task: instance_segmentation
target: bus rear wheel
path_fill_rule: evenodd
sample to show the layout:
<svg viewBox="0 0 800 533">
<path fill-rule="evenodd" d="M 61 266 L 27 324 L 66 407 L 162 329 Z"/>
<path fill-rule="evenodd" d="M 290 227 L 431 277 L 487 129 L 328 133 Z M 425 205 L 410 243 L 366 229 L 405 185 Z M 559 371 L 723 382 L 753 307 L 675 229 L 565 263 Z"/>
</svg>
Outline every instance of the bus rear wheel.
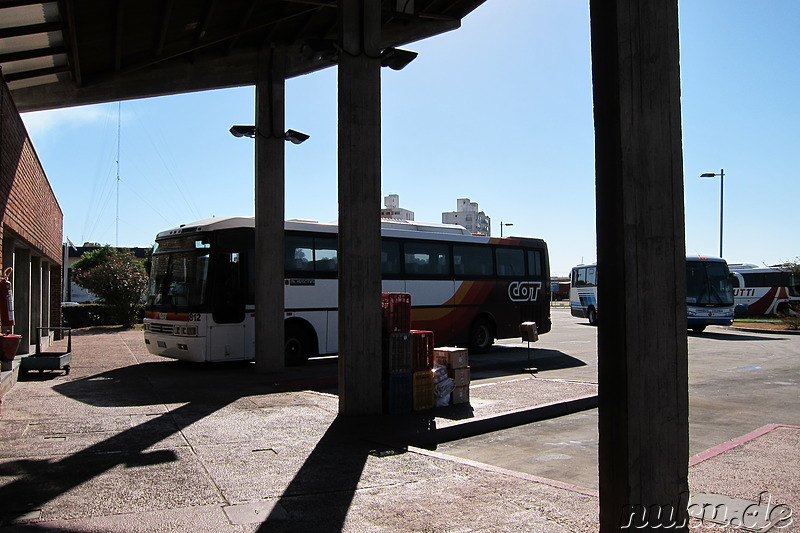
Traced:
<svg viewBox="0 0 800 533">
<path fill-rule="evenodd" d="M 311 337 L 305 328 L 297 324 L 288 324 L 285 329 L 285 364 L 288 366 L 302 366 L 307 362 L 310 356 L 314 355 L 313 344 Z"/>
<path fill-rule="evenodd" d="M 487 353 L 494 343 L 494 336 L 491 323 L 485 318 L 479 318 L 474 321 L 470 328 L 468 348 L 470 353 Z"/>
</svg>

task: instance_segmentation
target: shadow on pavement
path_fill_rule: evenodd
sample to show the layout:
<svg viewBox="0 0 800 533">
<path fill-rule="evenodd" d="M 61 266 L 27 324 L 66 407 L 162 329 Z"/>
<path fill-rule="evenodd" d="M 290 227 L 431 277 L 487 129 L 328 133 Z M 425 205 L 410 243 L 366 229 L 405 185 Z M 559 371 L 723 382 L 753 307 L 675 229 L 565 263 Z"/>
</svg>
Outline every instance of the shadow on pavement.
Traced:
<svg viewBox="0 0 800 533">
<path fill-rule="evenodd" d="M 67 397 L 95 407 L 128 407 L 173 404 L 181 404 L 138 425 L 121 431 L 113 436 L 56 461 L 50 460 L 23 459 L 0 464 L 0 476 L 11 476 L 20 478 L 0 487 L 0 501 L 3 509 L 2 524 L 8 524 L 34 510 L 42 508 L 44 504 L 117 466 L 127 467 L 160 464 L 177 461 L 176 454 L 168 450 L 144 452 L 149 448 L 245 396 L 282 392 L 281 383 L 254 372 L 252 365 L 230 364 L 217 365 L 212 368 L 173 362 L 155 362 L 128 366 L 57 384 L 52 389 Z M 353 464 L 353 474 L 348 474 L 349 463 L 345 465 L 335 459 L 336 436 L 340 435 L 338 425 L 327 433 L 320 445 L 325 455 L 339 464 L 338 475 L 346 474 L 345 479 L 358 478 L 361 471 L 356 460 Z M 311 461 L 317 466 L 321 450 Z"/>
<path fill-rule="evenodd" d="M 364 422 L 360 419 L 338 416 L 329 427 L 280 497 L 277 505 L 259 528 L 258 532 L 291 531 L 342 531 L 348 511 L 351 505 L 369 455 L 377 453 L 370 444 L 359 438 L 359 429 Z M 287 523 L 286 512 L 291 519 Z"/>
<path fill-rule="evenodd" d="M 496 346 L 491 353 L 476 355 L 470 355 L 470 366 L 473 379 L 479 379 L 519 374 L 523 368 L 534 367 L 539 371 L 565 369 L 586 366 L 585 362 L 557 350 L 537 348 L 528 348 L 513 346 Z"/>
<path fill-rule="evenodd" d="M 781 338 L 774 335 L 767 336 L 755 335 L 751 333 L 723 333 L 707 331 L 699 333 L 695 333 L 690 331 L 688 335 L 689 337 L 733 341 L 782 341 L 787 339 Z"/>
</svg>

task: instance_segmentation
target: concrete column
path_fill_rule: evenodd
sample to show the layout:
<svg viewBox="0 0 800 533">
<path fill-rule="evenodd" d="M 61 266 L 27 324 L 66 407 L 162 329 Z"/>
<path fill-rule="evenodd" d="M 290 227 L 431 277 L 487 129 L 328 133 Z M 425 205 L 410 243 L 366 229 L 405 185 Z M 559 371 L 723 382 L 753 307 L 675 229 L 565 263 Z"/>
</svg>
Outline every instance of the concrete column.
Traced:
<svg viewBox="0 0 800 533">
<path fill-rule="evenodd" d="M 339 57 L 338 78 L 339 123 L 338 128 L 339 252 L 339 411 L 343 414 L 376 414 L 382 411 L 381 376 L 381 320 L 380 297 L 381 290 L 380 223 L 378 212 L 380 206 L 381 152 L 380 23 L 380 3 L 369 0 L 343 0 L 339 2 L 340 45 L 343 50 Z"/>
<path fill-rule="evenodd" d="M 42 308 L 42 262 L 40 257 L 32 256 L 31 259 L 30 310 L 30 332 L 31 344 L 35 344 L 38 329 L 41 324 Z"/>
<path fill-rule="evenodd" d="M 40 327 L 50 327 L 51 301 L 51 281 L 50 277 L 51 269 L 51 264 L 46 261 L 42 261 L 41 270 L 41 312 Z M 49 336 L 49 331 L 46 331 L 42 334 Z"/>
<path fill-rule="evenodd" d="M 632 511 L 638 515 L 632 525 L 648 530 L 670 527 L 685 532 L 688 463 L 688 389 L 685 284 L 685 258 L 681 123 L 678 50 L 678 1 L 642 2 L 638 0 L 590 1 L 596 150 L 597 240 L 602 309 L 598 328 L 599 390 L 600 531 L 623 531 Z"/>
<path fill-rule="evenodd" d="M 13 288 L 15 320 L 14 332 L 22 337 L 18 353 L 24 354 L 29 352 L 32 339 L 30 334 L 31 330 L 31 257 L 29 249 L 16 248 L 14 252 L 12 283 L 13 281 Z"/>
<path fill-rule="evenodd" d="M 262 373 L 284 371 L 284 255 L 285 171 L 284 153 L 285 113 L 285 54 L 281 49 L 267 48 L 260 54 L 259 75 L 256 91 L 255 183 L 255 293 L 255 351 L 256 371 Z"/>
</svg>

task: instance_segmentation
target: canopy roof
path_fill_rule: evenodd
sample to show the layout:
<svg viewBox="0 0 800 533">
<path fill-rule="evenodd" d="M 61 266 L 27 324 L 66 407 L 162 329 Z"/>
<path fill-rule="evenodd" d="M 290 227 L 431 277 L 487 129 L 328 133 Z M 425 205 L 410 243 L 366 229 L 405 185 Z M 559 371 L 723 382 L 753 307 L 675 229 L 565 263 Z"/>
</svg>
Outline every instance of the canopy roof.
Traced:
<svg viewBox="0 0 800 533">
<path fill-rule="evenodd" d="M 20 112 L 234 86 L 254 84 L 259 50 L 266 46 L 286 47 L 288 78 L 333 65 L 336 59 L 330 46 L 338 34 L 337 0 L 0 0 L 0 65 Z M 382 47 L 399 46 L 460 27 L 462 19 L 486 0 L 376 0 L 382 3 Z"/>
</svg>

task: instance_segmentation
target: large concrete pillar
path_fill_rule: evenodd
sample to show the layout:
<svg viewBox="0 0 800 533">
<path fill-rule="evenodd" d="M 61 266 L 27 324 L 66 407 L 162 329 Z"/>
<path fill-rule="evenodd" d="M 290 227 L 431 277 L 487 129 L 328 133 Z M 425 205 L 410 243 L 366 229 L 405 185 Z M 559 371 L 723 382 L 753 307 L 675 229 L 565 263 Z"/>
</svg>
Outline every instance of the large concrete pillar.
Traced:
<svg viewBox="0 0 800 533">
<path fill-rule="evenodd" d="M 14 251 L 12 276 L 15 318 L 14 332 L 22 337 L 18 353 L 22 354 L 29 353 L 33 340 L 30 333 L 32 325 L 31 314 L 31 255 L 30 250 L 17 247 Z"/>
<path fill-rule="evenodd" d="M 372 0 L 343 0 L 339 2 L 340 52 L 338 71 L 338 98 L 339 114 L 338 137 L 339 243 L 339 413 L 352 415 L 380 413 L 382 409 L 381 380 L 381 321 L 380 298 L 381 289 L 380 226 L 381 136 L 380 39 L 380 3 Z"/>
<path fill-rule="evenodd" d="M 675 523 L 678 531 L 685 531 L 688 464 L 688 397 L 682 156 L 678 42 L 678 1 L 591 0 L 592 53 L 596 147 L 597 240 L 600 283 L 598 299 L 602 301 L 598 333 L 599 370 L 600 490 L 600 531 L 621 531 L 635 512 L 633 524 L 648 530 Z"/>
<path fill-rule="evenodd" d="M 258 81 L 256 87 L 255 186 L 255 351 L 256 371 L 262 373 L 284 371 L 284 224 L 285 202 L 285 159 L 284 155 L 285 111 L 285 55 L 281 49 L 265 48 L 260 56 Z"/>
</svg>

